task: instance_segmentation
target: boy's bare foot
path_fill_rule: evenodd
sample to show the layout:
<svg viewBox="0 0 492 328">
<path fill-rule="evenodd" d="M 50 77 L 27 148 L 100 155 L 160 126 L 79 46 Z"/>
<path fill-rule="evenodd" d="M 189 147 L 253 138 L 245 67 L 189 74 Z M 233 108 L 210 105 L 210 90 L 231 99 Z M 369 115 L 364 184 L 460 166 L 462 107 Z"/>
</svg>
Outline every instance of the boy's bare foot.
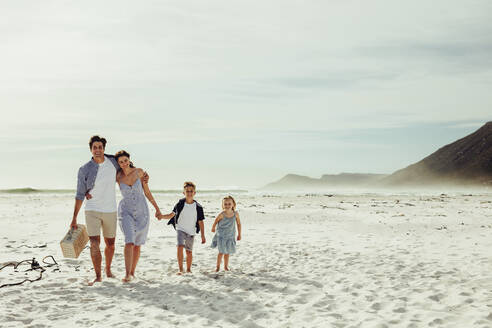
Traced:
<svg viewBox="0 0 492 328">
<path fill-rule="evenodd" d="M 102 278 L 100 277 L 96 277 L 93 281 L 88 283 L 88 286 L 92 286 L 97 282 L 102 282 Z"/>
<path fill-rule="evenodd" d="M 126 276 L 126 277 L 122 279 L 122 282 L 127 283 L 131 281 L 132 281 L 133 277 L 130 275 Z"/>
</svg>

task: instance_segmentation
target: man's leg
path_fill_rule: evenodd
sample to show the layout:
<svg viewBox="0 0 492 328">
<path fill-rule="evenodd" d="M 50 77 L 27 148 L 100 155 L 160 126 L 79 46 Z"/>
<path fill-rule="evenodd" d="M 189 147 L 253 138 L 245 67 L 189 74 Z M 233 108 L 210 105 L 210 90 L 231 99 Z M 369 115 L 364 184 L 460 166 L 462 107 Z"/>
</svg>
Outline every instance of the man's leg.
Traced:
<svg viewBox="0 0 492 328">
<path fill-rule="evenodd" d="M 140 253 L 141 246 L 134 245 L 133 250 L 133 260 L 131 272 L 130 271 L 131 276 L 135 276 L 135 271 L 138 261 L 139 261 Z"/>
<path fill-rule="evenodd" d="M 187 271 L 189 273 L 191 273 L 192 257 L 192 251 L 186 250 L 186 255 Z"/>
<path fill-rule="evenodd" d="M 106 246 L 105 249 L 105 269 L 107 277 L 114 277 L 111 271 L 111 265 L 115 250 L 115 243 L 117 220 L 117 215 L 116 211 L 111 213 L 102 213 L 101 216 L 103 234 Z"/>
<path fill-rule="evenodd" d="M 111 265 L 115 250 L 115 238 L 104 238 L 106 246 L 105 249 L 105 268 L 106 276 L 110 278 L 114 276 L 111 271 Z"/>
<path fill-rule="evenodd" d="M 102 222 L 101 215 L 99 212 L 91 211 L 85 211 L 87 230 L 90 240 L 90 249 L 91 257 L 96 276 L 96 279 L 88 285 L 92 285 L 96 282 L 102 281 L 101 270 L 101 265 L 102 259 L 100 249 L 100 234 Z"/>
<path fill-rule="evenodd" d="M 100 236 L 91 236 L 90 239 L 90 249 L 91 257 L 96 276 L 96 279 L 91 283 L 88 284 L 92 286 L 95 282 L 99 282 L 102 281 L 101 272 L 101 266 L 102 258 L 100 250 Z"/>
<path fill-rule="evenodd" d="M 179 273 L 177 274 L 182 274 L 183 272 L 183 253 L 184 245 L 178 245 L 177 248 L 177 258 L 179 269 Z"/>
</svg>

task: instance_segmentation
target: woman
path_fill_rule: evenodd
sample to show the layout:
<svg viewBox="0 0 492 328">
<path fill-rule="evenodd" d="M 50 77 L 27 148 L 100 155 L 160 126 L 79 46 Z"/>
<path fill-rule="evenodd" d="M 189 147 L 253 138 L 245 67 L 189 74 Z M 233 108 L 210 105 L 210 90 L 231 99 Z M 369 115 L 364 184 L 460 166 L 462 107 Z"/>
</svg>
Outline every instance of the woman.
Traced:
<svg viewBox="0 0 492 328">
<path fill-rule="evenodd" d="M 118 208 L 118 215 L 121 229 L 125 236 L 125 248 L 124 253 L 125 259 L 126 275 L 122 282 L 129 282 L 134 278 L 136 266 L 140 256 L 140 247 L 146 242 L 149 226 L 149 211 L 145 196 L 156 209 L 156 216 L 161 214 L 159 208 L 150 191 L 147 183 L 143 181 L 144 171 L 140 168 L 135 168 L 130 160 L 130 154 L 123 150 L 115 154 L 115 158 L 119 165 L 120 169 L 118 170 L 116 179 L 119 185 L 123 198 L 120 202 Z"/>
</svg>

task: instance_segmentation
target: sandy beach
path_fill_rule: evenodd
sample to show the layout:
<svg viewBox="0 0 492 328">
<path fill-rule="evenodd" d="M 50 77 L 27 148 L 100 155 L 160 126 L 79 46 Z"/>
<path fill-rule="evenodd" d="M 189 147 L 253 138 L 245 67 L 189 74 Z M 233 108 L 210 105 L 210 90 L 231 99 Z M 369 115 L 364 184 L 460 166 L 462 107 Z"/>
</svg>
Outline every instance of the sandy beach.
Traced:
<svg viewBox="0 0 492 328">
<path fill-rule="evenodd" d="M 209 231 L 219 208 L 222 194 L 196 194 L 205 209 L 207 245 L 195 241 L 193 274 L 177 276 L 175 231 L 164 222 L 152 219 L 148 242 L 144 247 L 134 282 L 124 285 L 123 235 L 118 228 L 113 271 L 118 277 L 92 287 L 86 286 L 93 273 L 88 248 L 75 260 L 62 259 L 59 243 L 69 226 L 73 204 L 73 193 L 0 194 L 0 263 L 53 255 L 60 266 L 49 267 L 40 281 L 0 289 L 0 327 L 109 327 L 204 327 L 492 327 L 492 211 L 491 194 L 440 193 L 374 194 L 339 193 L 327 194 L 273 194 L 248 192 L 236 195 L 243 228 L 243 240 L 238 243 L 237 254 L 231 256 L 231 272 L 214 273 L 217 251 L 209 247 L 213 234 Z M 0 271 L 0 284 L 18 281 L 38 273 L 24 271 L 28 266 L 20 266 L 17 273 L 10 267 Z M 179 195 L 159 193 L 154 195 L 164 212 L 171 210 Z M 80 223 L 85 223 L 81 212 Z"/>
</svg>

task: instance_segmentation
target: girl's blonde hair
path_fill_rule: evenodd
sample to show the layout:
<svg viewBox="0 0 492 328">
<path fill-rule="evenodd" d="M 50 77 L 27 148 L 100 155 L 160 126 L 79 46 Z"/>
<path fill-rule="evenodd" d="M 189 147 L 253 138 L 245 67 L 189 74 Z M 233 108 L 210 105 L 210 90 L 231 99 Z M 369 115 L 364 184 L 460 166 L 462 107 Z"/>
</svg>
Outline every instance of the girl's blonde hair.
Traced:
<svg viewBox="0 0 492 328">
<path fill-rule="evenodd" d="M 236 208 L 236 203 L 233 197 L 229 195 L 229 196 L 224 197 L 222 201 L 222 207 L 224 210 L 224 201 L 227 200 L 231 200 L 233 204 L 233 209 L 235 212 Z"/>
</svg>

